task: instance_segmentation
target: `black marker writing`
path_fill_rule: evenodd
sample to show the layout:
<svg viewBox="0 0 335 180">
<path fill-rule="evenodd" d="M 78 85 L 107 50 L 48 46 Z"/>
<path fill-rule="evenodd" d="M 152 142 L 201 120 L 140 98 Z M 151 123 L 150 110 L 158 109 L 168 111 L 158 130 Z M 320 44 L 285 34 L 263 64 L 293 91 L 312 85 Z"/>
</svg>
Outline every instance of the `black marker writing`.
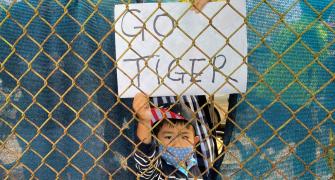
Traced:
<svg viewBox="0 0 335 180">
<path fill-rule="evenodd" d="M 169 36 L 173 31 L 175 27 L 175 22 L 167 13 L 163 13 L 163 14 L 156 15 L 153 22 L 153 27 L 154 31 L 158 36 L 165 37 Z M 142 12 L 138 9 L 129 9 L 123 16 L 121 22 L 121 29 L 123 34 L 129 37 L 133 37 L 137 36 L 139 32 L 135 32 L 131 33 L 132 32 L 126 32 L 125 29 L 124 21 L 128 22 L 125 20 L 129 13 L 133 15 L 136 19 L 137 18 L 134 14 L 135 12 L 138 14 Z M 158 30 L 157 25 L 158 21 L 162 18 L 167 17 L 171 23 L 171 27 L 169 31 L 168 30 L 166 34 L 164 34 Z M 134 30 L 139 29 L 141 29 L 140 34 L 141 32 L 142 40 L 143 41 L 145 40 L 144 31 L 145 27 L 142 21 L 142 25 L 136 26 L 133 27 Z M 163 27 L 166 29 L 166 26 Z M 142 20 L 138 20 L 140 21 Z"/>
<path fill-rule="evenodd" d="M 157 57 L 159 56 L 157 55 L 152 55 L 150 56 L 145 56 L 138 58 L 128 59 L 124 59 L 125 62 L 129 61 L 131 62 L 135 61 L 136 63 L 137 70 L 138 74 L 137 72 L 137 78 L 138 86 L 139 88 L 141 84 L 140 83 L 140 77 L 141 73 L 140 72 L 141 68 L 140 65 L 140 61 L 145 61 L 145 59 L 149 59 L 156 56 Z"/>
<path fill-rule="evenodd" d="M 125 17 L 129 14 L 127 13 L 132 13 L 132 15 L 134 11 L 135 12 L 139 13 L 142 12 L 138 9 L 129 9 L 124 15 L 122 18 L 121 23 L 121 27 L 122 33 L 129 37 L 133 37 L 137 36 L 138 32 L 131 34 L 125 31 L 124 28 L 124 21 Z M 144 41 L 144 30 L 143 26 L 134 26 L 133 29 L 143 29 L 141 30 L 142 36 L 142 41 Z"/>
<path fill-rule="evenodd" d="M 194 72 L 194 68 L 196 60 L 197 61 L 204 61 L 207 59 L 201 58 L 197 59 L 190 59 L 188 60 L 192 61 L 191 75 L 192 79 L 191 77 L 191 82 L 201 82 L 201 80 L 197 80 L 196 77 L 201 75 L 202 73 L 203 72 L 198 73 Z"/>
<path fill-rule="evenodd" d="M 186 73 L 181 72 L 177 72 L 174 74 L 178 74 L 183 76 L 180 78 L 172 78 L 171 75 L 172 66 L 176 61 L 177 60 L 173 60 L 169 65 L 168 68 L 168 72 L 167 76 L 170 80 L 175 81 L 182 81 L 180 82 L 184 83 L 184 78 Z"/>
<path fill-rule="evenodd" d="M 220 72 L 219 70 L 223 68 L 226 64 L 226 57 L 223 55 L 219 55 L 215 57 L 214 56 L 213 65 L 213 70 L 212 83 L 216 82 L 215 81 L 215 79 L 216 75 L 215 77 L 216 72 Z M 223 59 L 223 62 L 221 66 L 217 67 L 216 64 L 216 63 L 218 59 Z M 238 81 L 235 79 L 231 77 L 227 77 L 231 80 L 237 83 Z"/>
<path fill-rule="evenodd" d="M 159 75 L 158 69 L 160 61 L 160 59 L 157 60 L 159 61 L 157 61 L 155 69 L 157 77 L 158 84 L 160 84 Z"/>
<path fill-rule="evenodd" d="M 159 36 L 166 37 L 170 35 L 172 33 L 175 26 L 174 21 L 167 13 L 162 13 L 164 14 L 157 15 L 154 20 L 153 25 L 155 33 L 159 35 Z M 165 34 L 163 34 L 158 31 L 156 25 L 157 27 L 157 22 L 160 17 L 164 17 L 164 16 L 169 18 L 170 22 L 171 20 L 172 27 L 168 33 L 164 35 Z"/>
</svg>

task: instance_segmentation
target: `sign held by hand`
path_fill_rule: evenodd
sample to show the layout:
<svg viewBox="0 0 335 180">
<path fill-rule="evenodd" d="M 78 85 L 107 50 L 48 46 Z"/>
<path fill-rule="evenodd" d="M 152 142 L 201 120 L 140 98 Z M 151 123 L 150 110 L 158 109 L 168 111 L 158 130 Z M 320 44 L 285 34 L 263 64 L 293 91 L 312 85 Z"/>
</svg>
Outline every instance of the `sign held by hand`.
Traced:
<svg viewBox="0 0 335 180">
<path fill-rule="evenodd" d="M 246 3 L 242 0 L 231 1 L 229 5 L 224 2 L 212 2 L 207 4 L 200 14 L 190 10 L 190 3 L 148 3 L 142 4 L 116 5 L 115 10 L 116 23 L 115 28 L 116 55 L 118 86 L 118 94 L 122 97 L 133 97 L 139 90 L 139 89 L 153 96 L 182 95 L 221 94 L 246 92 L 247 74 L 246 56 L 247 54 L 247 33 L 244 18 L 246 14 Z M 234 9 L 238 9 L 237 13 Z"/>
</svg>

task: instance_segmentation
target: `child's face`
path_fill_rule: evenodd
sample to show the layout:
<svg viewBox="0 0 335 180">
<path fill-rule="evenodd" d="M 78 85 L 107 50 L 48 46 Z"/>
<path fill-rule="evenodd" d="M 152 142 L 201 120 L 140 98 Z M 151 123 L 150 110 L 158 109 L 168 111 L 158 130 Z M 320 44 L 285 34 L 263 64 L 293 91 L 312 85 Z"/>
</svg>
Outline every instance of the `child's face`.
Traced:
<svg viewBox="0 0 335 180">
<path fill-rule="evenodd" d="M 195 133 L 193 127 L 190 125 L 187 126 L 183 124 L 173 124 L 166 123 L 165 122 L 158 133 L 157 137 L 160 141 L 160 143 L 164 146 L 181 147 L 185 147 L 194 146 L 198 143 L 199 139 L 199 137 L 194 135 L 196 134 Z"/>
</svg>

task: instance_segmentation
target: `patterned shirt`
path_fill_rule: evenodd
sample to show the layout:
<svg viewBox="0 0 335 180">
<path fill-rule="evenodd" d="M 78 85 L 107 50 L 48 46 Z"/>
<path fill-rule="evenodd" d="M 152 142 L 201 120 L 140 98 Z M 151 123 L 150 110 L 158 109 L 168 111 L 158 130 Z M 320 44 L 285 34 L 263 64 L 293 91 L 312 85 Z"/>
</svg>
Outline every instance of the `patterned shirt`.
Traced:
<svg viewBox="0 0 335 180">
<path fill-rule="evenodd" d="M 191 108 L 193 112 L 196 112 L 197 120 L 196 126 L 195 130 L 200 139 L 200 144 L 197 148 L 197 152 L 201 153 L 201 155 L 197 154 L 197 161 L 198 167 L 191 169 L 190 168 L 191 174 L 197 174 L 197 168 L 203 176 L 202 179 L 210 179 L 214 174 L 210 168 L 209 164 L 212 163 L 217 156 L 216 145 L 212 137 L 208 131 L 209 128 L 210 130 L 213 126 L 210 120 L 208 112 L 207 112 L 200 108 L 204 104 L 206 103 L 206 96 L 183 96 L 178 100 L 182 103 L 184 103 Z M 162 158 L 158 157 L 157 144 L 156 146 L 154 142 L 148 145 L 140 142 L 140 141 L 136 136 L 135 141 L 139 145 L 136 150 L 134 157 L 135 161 L 135 167 L 137 171 L 140 175 L 141 179 L 164 179 L 168 176 L 168 179 L 193 179 L 188 177 L 187 177 L 182 173 L 172 166 L 166 163 Z M 162 104 L 172 103 L 177 101 L 176 97 L 170 96 L 168 97 L 155 97 L 151 99 L 154 105 L 158 106 Z"/>
</svg>

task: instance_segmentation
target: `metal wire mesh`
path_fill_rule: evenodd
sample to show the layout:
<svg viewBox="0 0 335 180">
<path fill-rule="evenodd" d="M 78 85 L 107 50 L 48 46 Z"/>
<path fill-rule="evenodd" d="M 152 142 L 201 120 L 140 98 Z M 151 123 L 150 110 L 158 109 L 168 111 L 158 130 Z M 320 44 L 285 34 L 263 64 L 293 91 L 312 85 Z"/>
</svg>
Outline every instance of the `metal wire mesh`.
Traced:
<svg viewBox="0 0 335 180">
<path fill-rule="evenodd" d="M 137 175 L 131 167 L 133 152 L 137 145 L 133 140 L 137 121 L 131 108 L 131 99 L 120 99 L 117 94 L 114 37 L 115 33 L 114 26 L 119 17 L 113 17 L 113 8 L 115 4 L 131 2 L 102 0 L 92 1 L 68 1 L 54 0 L 50 1 L 2 0 L 0 4 L 0 61 L 0 177 L 6 179 L 47 179 L 54 178 L 67 179 L 90 178 L 133 179 Z M 218 179 L 229 178 L 240 179 L 262 178 L 266 179 L 317 178 L 331 178 L 333 174 L 327 164 L 329 144 L 329 128 L 334 130 L 335 92 L 335 59 L 335 1 L 263 0 L 249 0 L 247 4 L 247 14 L 245 21 L 248 31 L 248 63 L 244 62 L 248 67 L 248 88 L 246 93 L 240 93 L 236 103 L 231 103 L 227 114 L 227 120 L 223 119 L 208 130 L 211 138 L 217 141 L 219 146 L 224 146 L 223 151 L 213 161 L 220 161 L 220 157 L 225 156 L 224 160 L 214 171 L 218 173 Z M 232 136 L 228 139 L 222 139 L 214 133 L 216 128 L 225 121 L 224 134 L 231 130 Z M 221 10 L 228 7 L 239 13 L 229 2 Z M 227 37 L 221 34 L 226 39 L 231 38 L 239 29 Z M 211 103 L 209 100 L 200 109 Z M 223 46 L 235 47 L 228 43 Z M 235 49 L 236 53 L 242 54 Z"/>
</svg>

